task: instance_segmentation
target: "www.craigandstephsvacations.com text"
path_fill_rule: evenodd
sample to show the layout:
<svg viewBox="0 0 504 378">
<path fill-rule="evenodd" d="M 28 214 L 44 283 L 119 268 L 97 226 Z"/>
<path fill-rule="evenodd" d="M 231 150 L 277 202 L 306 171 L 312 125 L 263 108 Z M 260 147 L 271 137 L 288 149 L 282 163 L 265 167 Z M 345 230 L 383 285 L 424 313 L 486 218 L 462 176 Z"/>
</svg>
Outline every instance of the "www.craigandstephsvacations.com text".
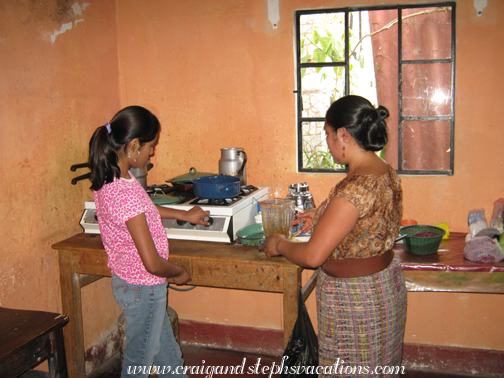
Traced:
<svg viewBox="0 0 504 378">
<path fill-rule="evenodd" d="M 345 362 L 339 358 L 332 366 L 286 366 L 287 356 L 284 356 L 280 364 L 262 365 L 261 358 L 257 358 L 256 363 L 247 367 L 247 359 L 243 358 L 242 364 L 235 366 L 220 366 L 206 365 L 204 359 L 199 366 L 180 366 L 173 369 L 169 366 L 133 366 L 128 367 L 128 374 L 137 374 L 141 373 L 146 374 L 165 374 L 176 375 L 181 374 L 200 375 L 204 375 L 204 378 L 210 378 L 224 374 L 228 375 L 231 374 L 241 375 L 250 374 L 259 374 L 266 375 L 270 378 L 274 375 L 281 374 L 294 374 L 298 375 L 303 374 L 358 374 L 362 375 L 391 374 L 405 374 L 405 370 L 404 366 L 378 366 L 374 368 L 363 366 L 345 366 Z"/>
</svg>

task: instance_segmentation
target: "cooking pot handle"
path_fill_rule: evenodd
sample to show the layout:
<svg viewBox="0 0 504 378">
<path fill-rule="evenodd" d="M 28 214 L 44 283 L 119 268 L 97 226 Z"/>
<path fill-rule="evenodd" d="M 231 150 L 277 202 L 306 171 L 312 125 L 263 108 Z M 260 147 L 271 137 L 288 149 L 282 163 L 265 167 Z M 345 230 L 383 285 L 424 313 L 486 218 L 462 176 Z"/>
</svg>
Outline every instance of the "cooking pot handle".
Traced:
<svg viewBox="0 0 504 378">
<path fill-rule="evenodd" d="M 246 152 L 242 150 L 242 151 L 238 152 L 244 155 L 242 156 L 244 156 L 242 165 L 238 172 L 238 176 L 241 176 L 245 167 L 245 165 L 247 161 L 247 156 Z"/>
</svg>

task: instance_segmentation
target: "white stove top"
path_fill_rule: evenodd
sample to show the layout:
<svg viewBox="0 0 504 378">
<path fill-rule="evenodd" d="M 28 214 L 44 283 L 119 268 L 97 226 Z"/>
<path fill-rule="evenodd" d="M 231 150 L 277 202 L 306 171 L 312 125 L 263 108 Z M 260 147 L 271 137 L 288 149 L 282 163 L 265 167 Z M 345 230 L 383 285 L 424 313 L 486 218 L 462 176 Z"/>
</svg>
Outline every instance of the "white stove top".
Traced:
<svg viewBox="0 0 504 378">
<path fill-rule="evenodd" d="M 228 205 L 210 205 L 202 203 L 192 204 L 194 199 L 178 204 L 163 205 L 161 206 L 183 210 L 188 210 L 195 206 L 199 206 L 206 211 L 210 211 L 210 217 L 213 223 L 209 226 L 193 225 L 189 223 L 179 224 L 176 220 L 170 219 L 163 219 L 163 224 L 165 228 L 168 238 L 186 240 L 194 240 L 218 242 L 234 242 L 237 238 L 236 234 L 238 230 L 254 223 L 254 218 L 258 211 L 258 203 L 269 198 L 269 187 L 260 187 L 248 195 L 242 195 L 240 199 Z M 100 233 L 98 223 L 96 217 L 95 203 L 91 201 L 85 203 L 85 209 L 80 221 L 85 233 Z"/>
<path fill-rule="evenodd" d="M 232 216 L 239 212 L 246 207 L 255 204 L 257 205 L 258 202 L 268 198 L 269 191 L 268 187 L 259 187 L 257 190 L 245 196 L 241 196 L 241 199 L 228 205 L 209 205 L 202 203 L 190 204 L 195 200 L 193 199 L 186 202 L 177 204 L 161 205 L 164 207 L 186 210 L 188 210 L 195 206 L 200 206 L 205 211 L 210 211 L 210 216 L 214 215 L 225 216 Z"/>
</svg>

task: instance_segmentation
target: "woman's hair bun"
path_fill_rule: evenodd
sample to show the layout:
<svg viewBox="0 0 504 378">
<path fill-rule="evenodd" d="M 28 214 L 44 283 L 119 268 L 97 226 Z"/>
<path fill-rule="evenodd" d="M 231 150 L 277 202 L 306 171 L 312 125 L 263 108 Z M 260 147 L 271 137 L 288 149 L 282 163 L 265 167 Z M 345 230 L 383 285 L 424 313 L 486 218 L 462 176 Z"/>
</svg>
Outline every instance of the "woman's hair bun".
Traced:
<svg viewBox="0 0 504 378">
<path fill-rule="evenodd" d="M 376 110 L 378 114 L 378 117 L 382 120 L 383 120 L 389 117 L 389 111 L 384 107 L 380 105 Z"/>
<path fill-rule="evenodd" d="M 369 109 L 369 115 L 368 122 L 363 122 L 363 126 L 367 126 L 367 137 L 362 139 L 363 146 L 366 150 L 377 151 L 381 150 L 387 144 L 388 140 L 387 130 L 385 120 L 389 115 L 388 111 L 384 106 L 380 106 L 375 109 Z"/>
</svg>

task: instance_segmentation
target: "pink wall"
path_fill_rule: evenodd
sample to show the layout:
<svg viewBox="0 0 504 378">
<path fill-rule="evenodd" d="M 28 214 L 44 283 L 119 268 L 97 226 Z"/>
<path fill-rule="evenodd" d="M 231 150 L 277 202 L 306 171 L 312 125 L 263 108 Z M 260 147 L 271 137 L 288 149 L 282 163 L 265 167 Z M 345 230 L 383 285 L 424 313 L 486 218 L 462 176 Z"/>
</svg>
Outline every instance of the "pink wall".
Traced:
<svg viewBox="0 0 504 378">
<path fill-rule="evenodd" d="M 249 157 L 247 168 L 249 184 L 269 186 L 271 195 L 285 197 L 289 183 L 308 182 L 316 201 L 320 202 L 342 175 L 301 174 L 296 172 L 295 84 L 293 46 L 293 12 L 297 9 L 348 6 L 348 0 L 280 0 L 280 19 L 277 30 L 268 22 L 267 1 L 187 0 L 181 1 L 89 0 L 85 3 L 47 0 L 43 6 L 27 0 L 3 2 L 0 8 L 0 113 L 2 129 L 0 152 L 4 166 L 0 188 L 2 251 L 4 263 L 0 269 L 0 306 L 60 311 L 59 280 L 56 255 L 49 245 L 81 231 L 78 222 L 85 200 L 92 198 L 85 181 L 72 187 L 69 165 L 85 161 L 88 140 L 94 128 L 108 121 L 119 108 L 132 104 L 141 104 L 156 112 L 164 128 L 148 180 L 151 185 L 185 172 L 193 166 L 202 171 L 217 171 L 221 147 L 244 147 Z M 501 149 L 504 139 L 501 129 L 501 74 L 504 3 L 491 0 L 478 18 L 472 0 L 457 1 L 457 51 L 455 175 L 451 177 L 403 177 L 405 218 L 416 218 L 420 223 L 435 224 L 446 220 L 454 231 L 466 231 L 467 211 L 484 206 L 489 215 L 494 200 L 504 196 L 504 178 L 498 172 L 503 164 Z M 467 295 L 435 293 L 410 293 L 406 342 L 462 346 L 504 350 L 504 327 L 495 327 L 504 312 L 504 297 L 495 295 Z M 198 288 L 189 292 L 170 292 L 170 303 L 181 319 L 278 329 L 282 327 L 282 302 L 279 295 L 227 290 Z M 86 348 L 102 343 L 114 328 L 119 311 L 112 298 L 106 279 L 83 290 Z M 354 1 L 350 4 L 380 4 L 384 1 Z M 308 304 L 315 319 L 313 296 Z"/>
</svg>

